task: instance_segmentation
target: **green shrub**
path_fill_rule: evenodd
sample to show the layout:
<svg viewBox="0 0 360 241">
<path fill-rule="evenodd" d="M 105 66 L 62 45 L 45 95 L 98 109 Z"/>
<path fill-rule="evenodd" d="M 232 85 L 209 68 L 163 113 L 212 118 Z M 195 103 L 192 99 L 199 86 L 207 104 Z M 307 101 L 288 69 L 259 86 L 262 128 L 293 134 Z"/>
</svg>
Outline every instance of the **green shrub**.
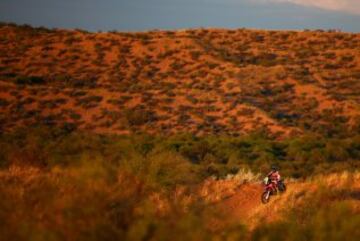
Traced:
<svg viewBox="0 0 360 241">
<path fill-rule="evenodd" d="M 156 113 L 152 111 L 139 108 L 133 108 L 135 109 L 130 109 L 125 111 L 125 116 L 130 126 L 135 127 L 139 126 L 156 121 L 157 119 Z"/>
<path fill-rule="evenodd" d="M 150 158 L 155 159 L 156 154 L 165 163 L 164 156 L 184 162 L 192 163 L 193 167 L 203 172 L 196 175 L 204 177 L 218 173 L 221 177 L 240 168 L 248 167 L 254 172 L 267 172 L 270 165 L 274 163 L 278 164 L 285 175 L 295 177 L 304 177 L 321 172 L 332 172 L 337 168 L 341 170 L 351 169 L 357 166 L 360 159 L 360 144 L 358 136 L 346 139 L 327 138 L 327 139 L 309 135 L 292 139 L 279 141 L 273 140 L 261 134 L 256 134 L 238 137 L 212 136 L 197 137 L 191 134 L 182 134 L 165 137 L 143 134 L 133 135 L 126 137 L 86 133 L 76 130 L 76 124 L 68 123 L 60 128 L 50 127 L 41 127 L 20 129 L 10 133 L 4 133 L 0 135 L 0 142 L 4 143 L 0 154 L 2 166 L 6 166 L 15 163 L 24 163 L 41 166 L 71 165 L 76 163 L 83 158 L 93 157 L 115 163 L 125 163 L 131 171 L 140 170 Z M 137 118 L 133 124 L 145 123 Z M 178 165 L 177 162 L 173 163 L 169 161 L 173 165 Z"/>
<path fill-rule="evenodd" d="M 11 103 L 5 99 L 1 98 L 0 99 L 0 107 L 6 107 Z"/>
<path fill-rule="evenodd" d="M 15 83 L 21 85 L 34 85 L 45 84 L 46 82 L 46 81 L 43 77 L 35 76 L 19 76 L 15 78 Z"/>
</svg>

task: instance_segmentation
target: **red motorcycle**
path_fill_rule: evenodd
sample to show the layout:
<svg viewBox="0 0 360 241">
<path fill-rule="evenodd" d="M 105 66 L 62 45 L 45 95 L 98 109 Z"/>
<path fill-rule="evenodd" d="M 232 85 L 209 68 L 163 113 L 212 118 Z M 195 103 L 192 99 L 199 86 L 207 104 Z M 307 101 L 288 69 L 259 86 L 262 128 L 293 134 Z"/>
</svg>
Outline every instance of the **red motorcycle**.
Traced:
<svg viewBox="0 0 360 241">
<path fill-rule="evenodd" d="M 279 192 L 284 192 L 286 191 L 286 187 L 285 183 L 281 180 L 279 180 L 276 186 L 274 185 L 268 177 L 267 176 L 264 180 L 264 184 L 265 186 L 263 194 L 262 192 L 261 200 L 263 204 L 265 204 L 269 202 L 270 198 L 270 196 L 275 195 Z"/>
</svg>

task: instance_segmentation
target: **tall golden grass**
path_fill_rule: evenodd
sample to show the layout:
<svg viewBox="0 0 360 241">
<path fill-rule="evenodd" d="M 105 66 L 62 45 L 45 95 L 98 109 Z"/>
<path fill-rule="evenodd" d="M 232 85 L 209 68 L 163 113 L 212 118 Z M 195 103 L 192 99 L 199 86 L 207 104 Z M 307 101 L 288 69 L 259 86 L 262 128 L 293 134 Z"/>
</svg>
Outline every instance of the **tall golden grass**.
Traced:
<svg viewBox="0 0 360 241">
<path fill-rule="evenodd" d="M 250 220 L 242 219 L 234 221 L 214 206 L 214 202 L 220 205 L 226 199 L 236 194 L 238 187 L 248 182 L 258 182 L 261 176 L 251 164 L 245 167 L 246 159 L 234 173 L 233 165 L 226 171 L 226 163 L 205 163 L 210 160 L 192 162 L 191 156 L 197 157 L 209 155 L 209 146 L 196 144 L 196 141 L 207 141 L 192 139 L 181 142 L 181 138 L 165 139 L 144 136 L 122 137 L 92 135 L 84 133 L 66 134 L 41 128 L 35 135 L 28 131 L 3 135 L 1 141 L 0 161 L 3 165 L 0 171 L 0 240 L 180 240 L 278 240 L 359 240 L 360 208 L 360 173 L 354 170 L 329 174 L 309 175 L 305 181 L 298 180 L 289 184 L 287 192 L 272 199 L 270 204 L 263 206 L 258 199 Z M 223 168 L 225 176 L 219 170 L 216 180 L 210 179 L 215 173 L 207 171 L 215 166 Z M 230 146 L 237 142 L 227 145 L 224 140 L 218 142 L 211 140 L 222 145 L 224 153 L 231 152 Z M 224 223 L 217 228 L 212 228 L 213 219 Z M 232 152 L 231 166 L 234 163 L 236 148 Z M 256 159 L 255 164 L 266 165 Z M 242 208 L 241 203 L 235 208 Z"/>
</svg>

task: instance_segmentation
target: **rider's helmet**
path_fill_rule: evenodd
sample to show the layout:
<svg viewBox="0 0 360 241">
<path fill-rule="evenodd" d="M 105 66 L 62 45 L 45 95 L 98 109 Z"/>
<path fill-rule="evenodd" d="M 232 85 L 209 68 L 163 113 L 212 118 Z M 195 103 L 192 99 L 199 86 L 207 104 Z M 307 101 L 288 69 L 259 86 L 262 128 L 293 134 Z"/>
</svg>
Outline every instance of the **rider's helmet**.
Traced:
<svg viewBox="0 0 360 241">
<path fill-rule="evenodd" d="M 271 167 L 271 170 L 275 172 L 279 170 L 280 169 L 276 166 L 278 165 L 273 164 Z"/>
</svg>

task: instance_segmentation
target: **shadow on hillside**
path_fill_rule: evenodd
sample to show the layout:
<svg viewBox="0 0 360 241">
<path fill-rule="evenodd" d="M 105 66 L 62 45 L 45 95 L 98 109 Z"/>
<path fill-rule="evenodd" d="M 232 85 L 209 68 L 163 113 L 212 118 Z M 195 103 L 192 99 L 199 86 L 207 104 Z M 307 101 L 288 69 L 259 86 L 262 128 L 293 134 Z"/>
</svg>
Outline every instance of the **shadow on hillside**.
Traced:
<svg viewBox="0 0 360 241">
<path fill-rule="evenodd" d="M 349 192 L 346 196 L 347 199 L 360 200 L 360 190 L 356 190 Z"/>
<path fill-rule="evenodd" d="M 343 190 L 335 195 L 333 198 L 341 200 L 356 200 L 360 201 L 360 189 L 355 189 L 357 190 Z"/>
</svg>

